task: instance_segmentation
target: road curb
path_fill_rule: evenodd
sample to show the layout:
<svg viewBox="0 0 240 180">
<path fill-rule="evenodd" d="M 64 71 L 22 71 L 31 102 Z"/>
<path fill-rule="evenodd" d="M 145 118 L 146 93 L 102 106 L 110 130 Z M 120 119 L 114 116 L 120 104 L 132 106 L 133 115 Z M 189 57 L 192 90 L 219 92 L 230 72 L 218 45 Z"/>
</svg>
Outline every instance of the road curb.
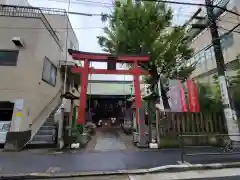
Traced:
<svg viewBox="0 0 240 180">
<path fill-rule="evenodd" d="M 96 176 L 117 175 L 135 175 L 151 173 L 155 173 L 176 172 L 181 172 L 185 171 L 213 169 L 234 168 L 239 168 L 240 166 L 240 162 L 233 162 L 231 163 L 226 163 L 202 164 L 198 164 L 184 165 L 186 164 L 178 165 L 169 165 L 163 166 L 147 169 L 129 170 L 109 171 L 105 171 L 99 172 L 101 171 L 92 172 L 88 172 L 68 173 L 55 173 L 57 174 L 51 173 L 37 173 L 15 174 L 0 174 L 0 179 L 4 179 L 8 180 L 12 179 L 16 180 L 21 179 L 34 179 L 39 178 L 43 179 L 52 178 L 62 178 L 92 176 Z"/>
</svg>

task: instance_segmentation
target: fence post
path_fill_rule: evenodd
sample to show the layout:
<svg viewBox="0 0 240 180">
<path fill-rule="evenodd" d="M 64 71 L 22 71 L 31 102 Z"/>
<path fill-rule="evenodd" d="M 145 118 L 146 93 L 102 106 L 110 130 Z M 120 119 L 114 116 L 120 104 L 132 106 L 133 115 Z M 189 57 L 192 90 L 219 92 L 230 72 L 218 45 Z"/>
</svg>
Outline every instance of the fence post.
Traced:
<svg viewBox="0 0 240 180">
<path fill-rule="evenodd" d="M 182 134 L 182 132 L 180 132 L 180 137 L 179 135 L 180 139 L 180 143 L 181 155 L 181 162 L 184 163 L 184 156 L 185 152 L 184 145 L 184 140 Z"/>
</svg>

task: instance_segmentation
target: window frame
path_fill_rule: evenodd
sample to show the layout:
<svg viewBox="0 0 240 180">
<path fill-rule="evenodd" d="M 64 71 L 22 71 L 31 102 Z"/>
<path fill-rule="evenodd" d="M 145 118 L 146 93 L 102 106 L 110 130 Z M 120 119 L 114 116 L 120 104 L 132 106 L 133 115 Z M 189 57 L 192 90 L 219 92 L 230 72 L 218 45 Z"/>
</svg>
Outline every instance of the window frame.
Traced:
<svg viewBox="0 0 240 180">
<path fill-rule="evenodd" d="M 49 58 L 45 56 L 44 59 L 43 63 L 42 76 L 42 81 L 43 81 L 48 84 L 54 87 L 55 87 L 57 83 L 56 78 L 57 80 L 57 67 Z M 50 77 L 46 78 L 44 77 L 45 67 L 46 67 L 45 65 L 45 61 L 47 61 L 50 65 L 50 72 L 47 73 L 49 73 L 48 76 Z M 55 76 L 53 80 L 52 73 L 53 69 L 55 72 Z"/>
<path fill-rule="evenodd" d="M 1 64 L 1 59 L 0 62 L 0 66 L 8 66 L 6 67 L 10 66 L 13 67 L 17 66 L 19 53 L 19 50 L 14 50 L 4 49 L 0 49 L 0 53 L 3 52 L 12 52 L 16 53 L 16 59 L 15 64 Z"/>
</svg>

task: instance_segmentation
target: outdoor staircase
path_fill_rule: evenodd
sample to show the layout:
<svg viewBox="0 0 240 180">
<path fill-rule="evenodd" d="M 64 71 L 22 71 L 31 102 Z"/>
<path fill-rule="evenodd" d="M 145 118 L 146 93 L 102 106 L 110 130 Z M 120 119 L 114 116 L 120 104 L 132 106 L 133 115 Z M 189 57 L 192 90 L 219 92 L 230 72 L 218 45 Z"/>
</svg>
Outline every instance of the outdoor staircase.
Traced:
<svg viewBox="0 0 240 180">
<path fill-rule="evenodd" d="M 56 138 L 57 128 L 53 118 L 53 115 L 52 115 L 50 116 L 49 116 L 36 134 L 31 141 L 31 142 L 28 143 L 31 145 L 55 145 L 56 143 Z"/>
</svg>

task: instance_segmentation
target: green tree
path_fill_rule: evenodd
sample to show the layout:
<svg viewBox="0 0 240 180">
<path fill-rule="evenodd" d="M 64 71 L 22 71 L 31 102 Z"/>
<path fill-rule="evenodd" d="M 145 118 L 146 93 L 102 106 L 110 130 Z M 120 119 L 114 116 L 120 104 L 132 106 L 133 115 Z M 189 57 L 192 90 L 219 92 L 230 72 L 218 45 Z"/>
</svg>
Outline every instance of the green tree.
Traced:
<svg viewBox="0 0 240 180">
<path fill-rule="evenodd" d="M 210 112 L 208 113 L 215 112 L 221 112 L 222 108 L 222 106 L 220 94 L 220 90 L 217 82 L 215 80 L 213 85 L 212 85 L 205 83 L 198 83 L 199 93 L 199 100 L 200 108 L 202 112 Z"/>
<path fill-rule="evenodd" d="M 132 0 L 128 0 L 125 3 L 117 2 L 115 7 L 111 15 L 102 15 L 102 21 L 108 21 L 108 26 L 104 28 L 104 36 L 98 37 L 98 41 L 103 50 L 110 53 L 123 54 L 150 54 L 150 61 L 146 64 L 141 64 L 142 67 L 150 72 L 151 76 L 146 78 L 150 84 L 155 84 L 159 74 L 158 73 L 157 69 L 159 69 L 161 74 L 168 78 L 181 78 L 185 79 L 194 69 L 195 65 L 190 65 L 187 61 L 192 55 L 193 50 L 189 47 L 189 41 L 186 35 L 186 28 L 178 26 L 173 27 L 172 22 L 173 15 L 172 13 L 172 9 L 164 3 L 158 2 L 141 2 L 137 4 L 133 3 Z"/>
</svg>

